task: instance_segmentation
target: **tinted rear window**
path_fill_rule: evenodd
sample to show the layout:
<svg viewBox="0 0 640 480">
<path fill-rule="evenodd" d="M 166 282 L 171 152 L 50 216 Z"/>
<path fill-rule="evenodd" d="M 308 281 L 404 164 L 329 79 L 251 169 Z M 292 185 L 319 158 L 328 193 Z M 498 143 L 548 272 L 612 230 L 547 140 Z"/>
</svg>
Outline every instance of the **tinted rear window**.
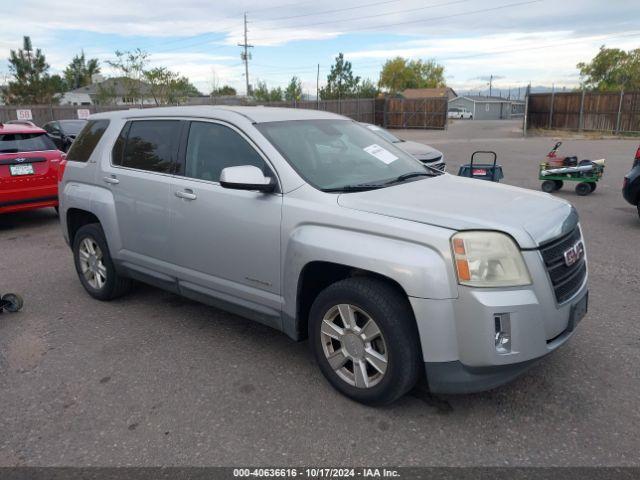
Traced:
<svg viewBox="0 0 640 480">
<path fill-rule="evenodd" d="M 122 158 L 118 158 L 117 151 L 113 161 L 125 167 L 161 173 L 171 173 L 177 156 L 180 128 L 180 121 L 174 120 L 142 120 L 131 122 L 123 151 Z"/>
<path fill-rule="evenodd" d="M 94 120 L 87 123 L 73 143 L 67 155 L 68 161 L 87 162 L 104 133 L 109 125 L 109 121 L 105 120 Z"/>
<path fill-rule="evenodd" d="M 0 134 L 0 153 L 8 153 L 29 152 L 38 151 L 57 150 L 51 139 L 44 133 L 12 133 L 10 134 Z"/>
</svg>

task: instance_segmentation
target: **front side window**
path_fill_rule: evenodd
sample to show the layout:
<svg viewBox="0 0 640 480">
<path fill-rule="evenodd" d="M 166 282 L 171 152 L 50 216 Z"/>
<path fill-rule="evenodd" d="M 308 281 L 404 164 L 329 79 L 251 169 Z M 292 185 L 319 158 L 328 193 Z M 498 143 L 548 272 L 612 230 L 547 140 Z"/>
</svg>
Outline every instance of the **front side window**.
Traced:
<svg viewBox="0 0 640 480">
<path fill-rule="evenodd" d="M 256 125 L 262 134 L 269 140 L 297 172 L 311 185 L 321 190 L 352 190 L 356 188 L 377 188 L 405 181 L 403 176 L 408 175 L 412 178 L 431 174 L 422 164 L 406 153 L 368 129 L 355 122 L 348 120 L 298 120 L 296 121 L 268 122 Z"/>
<path fill-rule="evenodd" d="M 68 161 L 84 162 L 88 161 L 95 148 L 105 132 L 109 124 L 109 120 L 92 120 L 87 123 L 73 143 L 67 154 Z"/>
<path fill-rule="evenodd" d="M 214 123 L 193 122 L 190 126 L 187 146 L 185 176 L 198 179 L 218 182 L 222 169 L 235 166 L 254 165 L 267 174 L 265 162 L 255 149 L 236 131 L 226 126 Z"/>
<path fill-rule="evenodd" d="M 36 151 L 41 151 L 56 150 L 57 148 L 49 137 L 44 133 L 9 133 L 7 134 L 0 134 L 0 154 L 5 153 L 31 152 Z"/>
<path fill-rule="evenodd" d="M 114 156 L 114 163 L 130 168 L 162 173 L 172 173 L 176 158 L 179 140 L 180 120 L 141 120 L 132 122 L 128 128 L 128 134 L 124 146 L 121 159 Z"/>
</svg>

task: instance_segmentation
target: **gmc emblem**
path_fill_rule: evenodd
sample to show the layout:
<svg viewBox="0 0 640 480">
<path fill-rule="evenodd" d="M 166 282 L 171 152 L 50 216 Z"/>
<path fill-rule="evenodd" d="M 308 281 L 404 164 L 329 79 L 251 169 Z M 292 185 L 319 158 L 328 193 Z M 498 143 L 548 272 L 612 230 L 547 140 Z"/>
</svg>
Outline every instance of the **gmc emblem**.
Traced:
<svg viewBox="0 0 640 480">
<path fill-rule="evenodd" d="M 582 241 L 579 241 L 570 248 L 564 252 L 564 259 L 566 266 L 570 267 L 579 261 L 584 255 L 584 246 Z"/>
</svg>

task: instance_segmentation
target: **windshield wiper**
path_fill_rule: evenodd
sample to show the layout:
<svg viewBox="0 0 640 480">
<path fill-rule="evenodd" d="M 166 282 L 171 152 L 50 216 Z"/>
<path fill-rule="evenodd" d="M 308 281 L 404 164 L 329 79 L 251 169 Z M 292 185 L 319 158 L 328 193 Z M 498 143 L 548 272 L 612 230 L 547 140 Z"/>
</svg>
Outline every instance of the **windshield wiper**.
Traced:
<svg viewBox="0 0 640 480">
<path fill-rule="evenodd" d="M 18 153 L 19 150 L 16 148 L 7 148 L 9 149 L 4 149 L 0 150 L 0 153 Z"/>
<path fill-rule="evenodd" d="M 401 183 L 408 179 L 421 176 L 425 176 L 430 177 L 437 176 L 437 174 L 429 172 L 409 172 L 411 173 L 406 173 L 384 183 L 383 185 L 387 186 L 392 184 Z M 438 170 L 438 174 L 440 173 Z"/>
<path fill-rule="evenodd" d="M 337 187 L 329 188 L 322 189 L 323 192 L 350 192 L 365 191 L 374 189 L 383 188 L 386 184 L 357 184 L 353 185 L 346 185 L 341 187 Z"/>
</svg>

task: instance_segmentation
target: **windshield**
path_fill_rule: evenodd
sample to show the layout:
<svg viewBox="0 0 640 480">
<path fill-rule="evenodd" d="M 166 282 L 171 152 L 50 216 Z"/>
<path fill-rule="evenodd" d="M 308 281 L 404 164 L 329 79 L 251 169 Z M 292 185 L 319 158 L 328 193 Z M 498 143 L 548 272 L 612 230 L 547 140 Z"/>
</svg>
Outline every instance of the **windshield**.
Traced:
<svg viewBox="0 0 640 480">
<path fill-rule="evenodd" d="M 354 187 L 371 188 L 382 187 L 407 174 L 430 175 L 431 173 L 418 161 L 360 124 L 349 120 L 306 120 L 260 123 L 256 126 L 279 151 L 291 165 L 308 183 L 321 190 L 350 190 Z"/>
<path fill-rule="evenodd" d="M 0 134 L 0 153 L 12 153 L 37 151 L 56 150 L 55 146 L 49 137 L 44 133 L 13 133 L 11 134 Z"/>
<path fill-rule="evenodd" d="M 386 140 L 392 143 L 400 143 L 405 141 L 395 136 L 388 131 L 382 128 L 375 125 L 366 125 L 366 129 L 367 128 Z"/>
<path fill-rule="evenodd" d="M 60 123 L 62 129 L 65 133 L 73 135 L 77 135 L 82 129 L 86 125 L 87 121 L 83 120 L 75 120 L 73 121 L 65 121 Z"/>
</svg>

